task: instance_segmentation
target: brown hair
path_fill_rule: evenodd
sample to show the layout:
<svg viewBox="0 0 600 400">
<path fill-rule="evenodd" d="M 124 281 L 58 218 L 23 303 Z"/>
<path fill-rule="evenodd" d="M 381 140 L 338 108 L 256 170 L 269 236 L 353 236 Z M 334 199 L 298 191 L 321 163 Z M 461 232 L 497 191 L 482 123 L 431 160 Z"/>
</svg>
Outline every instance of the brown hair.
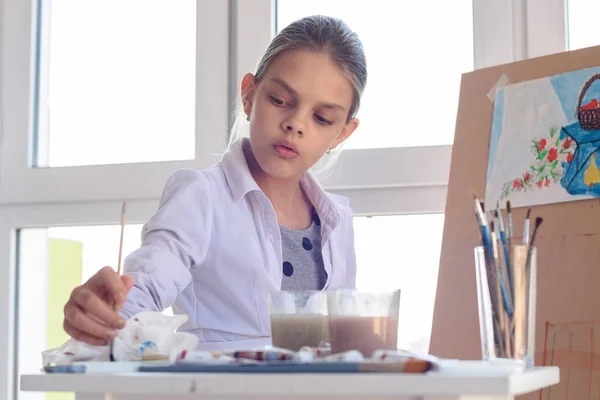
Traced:
<svg viewBox="0 0 600 400">
<path fill-rule="evenodd" d="M 262 79 L 272 62 L 285 51 L 304 50 L 327 53 L 331 58 L 346 74 L 353 88 L 353 101 L 347 117 L 347 122 L 355 116 L 360 106 L 360 100 L 366 86 L 367 76 L 366 59 L 362 44 L 357 34 L 350 29 L 342 20 L 332 17 L 317 15 L 300 19 L 292 23 L 279 32 L 273 39 L 258 64 L 255 74 L 257 84 Z M 240 102 L 236 114 L 230 137 L 230 144 L 248 134 L 248 128 L 242 106 Z"/>
</svg>

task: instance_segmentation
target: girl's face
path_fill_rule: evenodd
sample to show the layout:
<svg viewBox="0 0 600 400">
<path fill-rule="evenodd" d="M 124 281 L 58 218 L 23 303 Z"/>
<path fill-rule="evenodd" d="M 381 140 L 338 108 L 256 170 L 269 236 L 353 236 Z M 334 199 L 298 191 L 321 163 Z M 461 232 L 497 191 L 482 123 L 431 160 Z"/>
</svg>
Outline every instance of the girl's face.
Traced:
<svg viewBox="0 0 600 400">
<path fill-rule="evenodd" d="M 358 120 L 354 118 L 346 122 L 353 98 L 353 90 L 350 82 L 343 71 L 324 53 L 297 50 L 283 53 L 274 60 L 258 84 L 252 74 L 247 74 L 242 81 L 242 94 L 244 110 L 250 117 L 250 140 L 253 154 L 262 170 L 270 176 L 281 179 L 296 178 L 309 169 L 329 150 L 333 149 L 351 135 L 358 125 Z"/>
</svg>

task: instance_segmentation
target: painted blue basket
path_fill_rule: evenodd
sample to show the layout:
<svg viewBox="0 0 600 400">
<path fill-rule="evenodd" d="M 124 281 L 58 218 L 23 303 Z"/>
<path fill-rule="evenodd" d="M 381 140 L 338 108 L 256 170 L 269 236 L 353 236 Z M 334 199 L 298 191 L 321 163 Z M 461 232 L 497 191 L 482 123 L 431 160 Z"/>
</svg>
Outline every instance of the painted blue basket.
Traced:
<svg viewBox="0 0 600 400">
<path fill-rule="evenodd" d="M 561 129 L 561 139 L 569 137 L 575 142 L 577 146 L 573 154 L 573 158 L 570 163 L 566 162 L 562 163 L 564 174 L 560 181 L 563 188 L 571 195 L 586 195 L 596 197 L 600 197 L 600 172 L 597 173 L 596 170 L 600 171 L 599 163 L 600 161 L 600 129 L 591 131 L 584 129 L 578 121 Z"/>
</svg>

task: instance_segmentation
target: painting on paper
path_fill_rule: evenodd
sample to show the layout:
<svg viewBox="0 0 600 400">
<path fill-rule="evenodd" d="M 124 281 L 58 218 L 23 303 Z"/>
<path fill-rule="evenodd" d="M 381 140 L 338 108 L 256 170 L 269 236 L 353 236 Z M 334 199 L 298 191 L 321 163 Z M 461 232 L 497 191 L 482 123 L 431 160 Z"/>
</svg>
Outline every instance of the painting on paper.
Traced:
<svg viewBox="0 0 600 400">
<path fill-rule="evenodd" d="M 503 204 L 509 199 L 513 207 L 527 206 L 580 200 L 600 197 L 600 96 L 600 66 L 509 85 L 497 90 L 493 111 L 486 190 L 486 204 Z"/>
</svg>

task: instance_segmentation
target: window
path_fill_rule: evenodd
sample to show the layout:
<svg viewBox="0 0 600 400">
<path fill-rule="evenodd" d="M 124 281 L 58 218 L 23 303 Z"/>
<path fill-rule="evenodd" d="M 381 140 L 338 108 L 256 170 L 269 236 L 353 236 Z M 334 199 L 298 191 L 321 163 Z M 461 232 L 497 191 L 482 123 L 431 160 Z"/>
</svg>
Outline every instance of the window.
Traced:
<svg viewBox="0 0 600 400">
<path fill-rule="evenodd" d="M 351 149 L 444 145 L 452 144 L 453 139 L 461 74 L 472 70 L 474 61 L 473 46 L 473 2 L 468 0 L 426 2 L 374 1 L 366 3 L 362 0 L 277 0 L 276 26 L 279 31 L 295 20 L 309 15 L 318 14 L 338 17 L 343 20 L 356 32 L 363 43 L 368 62 L 368 80 L 358 116 L 361 120 L 361 125 L 348 141 L 345 148 Z M 443 59 L 443 69 L 439 65 Z"/>
<path fill-rule="evenodd" d="M 155 0 L 97 1 L 55 0 L 44 4 L 37 16 L 41 20 L 36 96 L 37 117 L 34 125 L 32 153 L 33 165 L 40 167 L 59 167 L 194 159 L 196 39 L 196 0 Z"/>
<path fill-rule="evenodd" d="M 19 231 L 18 299 L 17 314 L 18 328 L 18 337 L 17 368 L 18 374 L 37 373 L 41 366 L 41 352 L 63 345 L 69 338 L 63 329 L 63 308 L 74 288 L 80 285 L 105 265 L 117 266 L 120 226 L 114 224 L 108 226 L 93 226 L 34 228 L 24 229 Z M 124 254 L 128 254 L 140 245 L 141 224 L 126 226 L 124 233 L 123 250 Z M 21 393 L 20 400 L 33 400 L 46 398 L 45 393 Z M 56 400 L 69 400 L 73 398 L 72 394 L 52 394 Z"/>
<path fill-rule="evenodd" d="M 12 345 L 0 347 L 0 358 L 6 360 L 0 369 L 0 398 L 4 400 L 13 399 L 17 396 L 32 397 L 40 396 L 30 393 L 18 393 L 12 389 L 17 388 L 19 373 L 37 371 L 41 366 L 41 351 L 63 343 L 66 336 L 62 330 L 62 308 L 72 288 L 80 284 L 104 265 L 116 265 L 119 245 L 121 202 L 82 203 L 11 206 L 0 206 L 0 257 L 2 278 L 0 291 L 3 322 L 0 326 L 0 342 Z M 140 244 L 140 232 L 142 224 L 154 213 L 158 204 L 156 200 L 140 200 L 128 202 L 123 254 L 128 254 Z"/>
<path fill-rule="evenodd" d="M 40 278 L 52 272 L 46 252 L 26 251 L 44 243 L 59 244 L 82 256 L 68 265 L 80 265 L 81 276 L 73 275 L 64 284 L 75 285 L 103 264 L 115 262 L 115 224 L 119 223 L 121 201 L 128 200 L 128 235 L 125 253 L 137 245 L 135 230 L 153 214 L 166 179 L 176 168 L 202 168 L 217 162 L 225 146 L 230 113 L 244 72 L 252 71 L 275 32 L 292 19 L 317 12 L 343 17 L 361 36 L 369 59 L 369 81 L 360 116 L 362 125 L 329 175 L 321 178 L 326 189 L 349 198 L 354 211 L 359 287 L 374 288 L 395 285 L 403 289 L 401 324 L 412 327 L 400 333 L 400 346 L 426 352 L 428 345 L 441 236 L 460 72 L 565 50 L 568 19 L 571 48 L 598 43 L 584 42 L 595 33 L 581 31 L 595 1 L 570 0 L 566 16 L 566 0 L 494 1 L 440 0 L 424 2 L 336 0 L 250 0 L 226 1 L 200 0 L 85 0 L 0 0 L 0 210 L 0 360 L 13 360 L 0 369 L 0 400 L 32 395 L 17 393 L 18 367 L 39 366 L 39 349 L 48 345 L 51 321 L 35 320 L 16 304 L 51 288 Z M 40 324 L 35 349 L 15 348 L 17 324 Z M 106 245 L 105 260 L 88 262 L 85 255 L 92 245 Z M 18 271 L 33 279 L 20 281 L 20 299 L 16 299 Z M 57 317 L 48 306 L 44 315 Z M 106 242 L 89 237 L 107 235 Z M 417 58 L 421 69 L 411 68 Z M 390 72 L 400 79 L 386 79 Z"/>
<path fill-rule="evenodd" d="M 354 221 L 356 254 L 357 260 L 357 288 L 365 290 L 401 289 L 398 343 L 400 348 L 424 354 L 428 352 L 440 254 L 444 219 L 444 214 L 424 214 L 422 215 L 412 215 L 373 217 L 357 217 Z"/>
<path fill-rule="evenodd" d="M 444 216 L 442 215 L 449 162 L 449 146 L 453 140 L 461 73 L 471 71 L 474 66 L 473 29 L 473 5 L 472 1 L 434 2 L 435 13 L 431 12 L 432 3 L 380 1 L 366 3 L 360 0 L 278 0 L 274 11 L 275 27 L 270 36 L 299 18 L 315 14 L 335 16 L 345 21 L 361 37 L 367 58 L 369 78 L 358 115 L 361 125 L 348 141 L 339 166 L 332 175 L 324 179 L 324 184 L 350 198 L 354 212 L 360 215 L 387 214 L 370 218 L 355 217 L 355 244 L 357 255 L 357 287 L 374 289 L 402 288 L 399 345 L 408 350 L 428 352 Z M 439 200 L 440 206 L 430 204 Z"/>
<path fill-rule="evenodd" d="M 62 327 L 64 305 L 73 289 L 88 279 L 100 268 L 106 265 L 116 266 L 120 229 L 119 225 L 98 225 L 23 229 L 19 231 L 18 300 L 18 373 L 36 373 L 40 367 L 40 355 L 42 351 L 60 346 L 69 339 Z M 443 223 L 443 214 L 431 215 L 412 215 L 366 218 L 358 216 L 355 220 L 357 261 L 359 266 L 357 277 L 357 287 L 367 290 L 383 290 L 393 288 L 402 288 L 402 310 L 399 342 L 403 348 L 415 351 L 427 351 L 432 312 Z M 140 246 L 141 224 L 126 225 L 124 237 L 124 256 Z M 45 394 L 22 394 L 21 400 L 27 397 L 43 397 Z"/>
<path fill-rule="evenodd" d="M 226 146 L 226 133 L 228 125 L 229 2 L 210 2 L 202 0 L 124 0 L 120 1 L 28 0 L 2 0 L 2 72 L 1 97 L 8 100 L 2 104 L 2 145 L 0 149 L 0 203 L 42 203 L 66 201 L 93 201 L 158 197 L 169 175 L 176 169 L 207 167 L 218 161 Z"/>
<path fill-rule="evenodd" d="M 360 117 L 361 125 L 348 144 L 337 166 L 320 180 L 327 189 L 349 197 L 355 212 L 361 215 L 421 213 L 442 212 L 448 177 L 456 111 L 459 68 L 472 69 L 475 60 L 472 17 L 476 13 L 470 2 L 464 1 L 454 9 L 460 14 L 461 28 L 455 37 L 460 39 L 460 60 L 446 72 L 436 72 L 440 79 L 434 85 L 442 85 L 454 81 L 453 105 L 450 100 L 443 100 L 445 110 L 437 113 L 439 125 L 434 129 L 414 128 L 423 114 L 412 115 L 415 109 L 412 105 L 421 101 L 410 102 L 408 96 L 398 98 L 394 90 L 385 90 L 396 83 L 383 81 L 381 77 L 389 72 L 384 43 L 390 42 L 390 38 L 398 42 L 397 48 L 410 48 L 404 52 L 416 58 L 418 44 L 433 42 L 429 35 L 418 40 L 412 39 L 415 35 L 399 28 L 385 16 L 399 12 L 416 16 L 425 15 L 423 27 L 435 23 L 420 5 L 380 1 L 376 2 L 328 0 L 319 1 L 255 0 L 251 2 L 237 2 L 234 17 L 236 25 L 235 38 L 235 63 L 232 69 L 234 88 L 231 95 L 239 98 L 239 85 L 244 73 L 255 70 L 257 62 L 277 30 L 290 21 L 309 14 L 327 13 L 344 18 L 362 37 L 368 58 L 370 72 Z M 419 81 L 423 87 L 432 87 L 430 76 L 414 75 L 413 81 Z M 398 118 L 402 107 L 408 107 L 407 118 Z M 438 1 L 436 7 L 446 7 L 446 2 Z M 399 52 L 394 52 L 388 57 L 393 61 Z M 448 46 L 439 45 L 436 49 L 445 50 Z M 479 65 L 485 61 L 485 57 L 479 57 Z M 421 24 L 415 27 L 421 33 Z M 452 35 L 459 30 L 452 28 Z M 430 57 L 419 53 L 421 57 Z"/>
<path fill-rule="evenodd" d="M 568 49 L 573 50 L 600 45 L 600 32 L 596 30 L 597 22 L 597 16 L 600 12 L 600 2 L 593 0 L 567 0 L 568 32 Z"/>
</svg>

